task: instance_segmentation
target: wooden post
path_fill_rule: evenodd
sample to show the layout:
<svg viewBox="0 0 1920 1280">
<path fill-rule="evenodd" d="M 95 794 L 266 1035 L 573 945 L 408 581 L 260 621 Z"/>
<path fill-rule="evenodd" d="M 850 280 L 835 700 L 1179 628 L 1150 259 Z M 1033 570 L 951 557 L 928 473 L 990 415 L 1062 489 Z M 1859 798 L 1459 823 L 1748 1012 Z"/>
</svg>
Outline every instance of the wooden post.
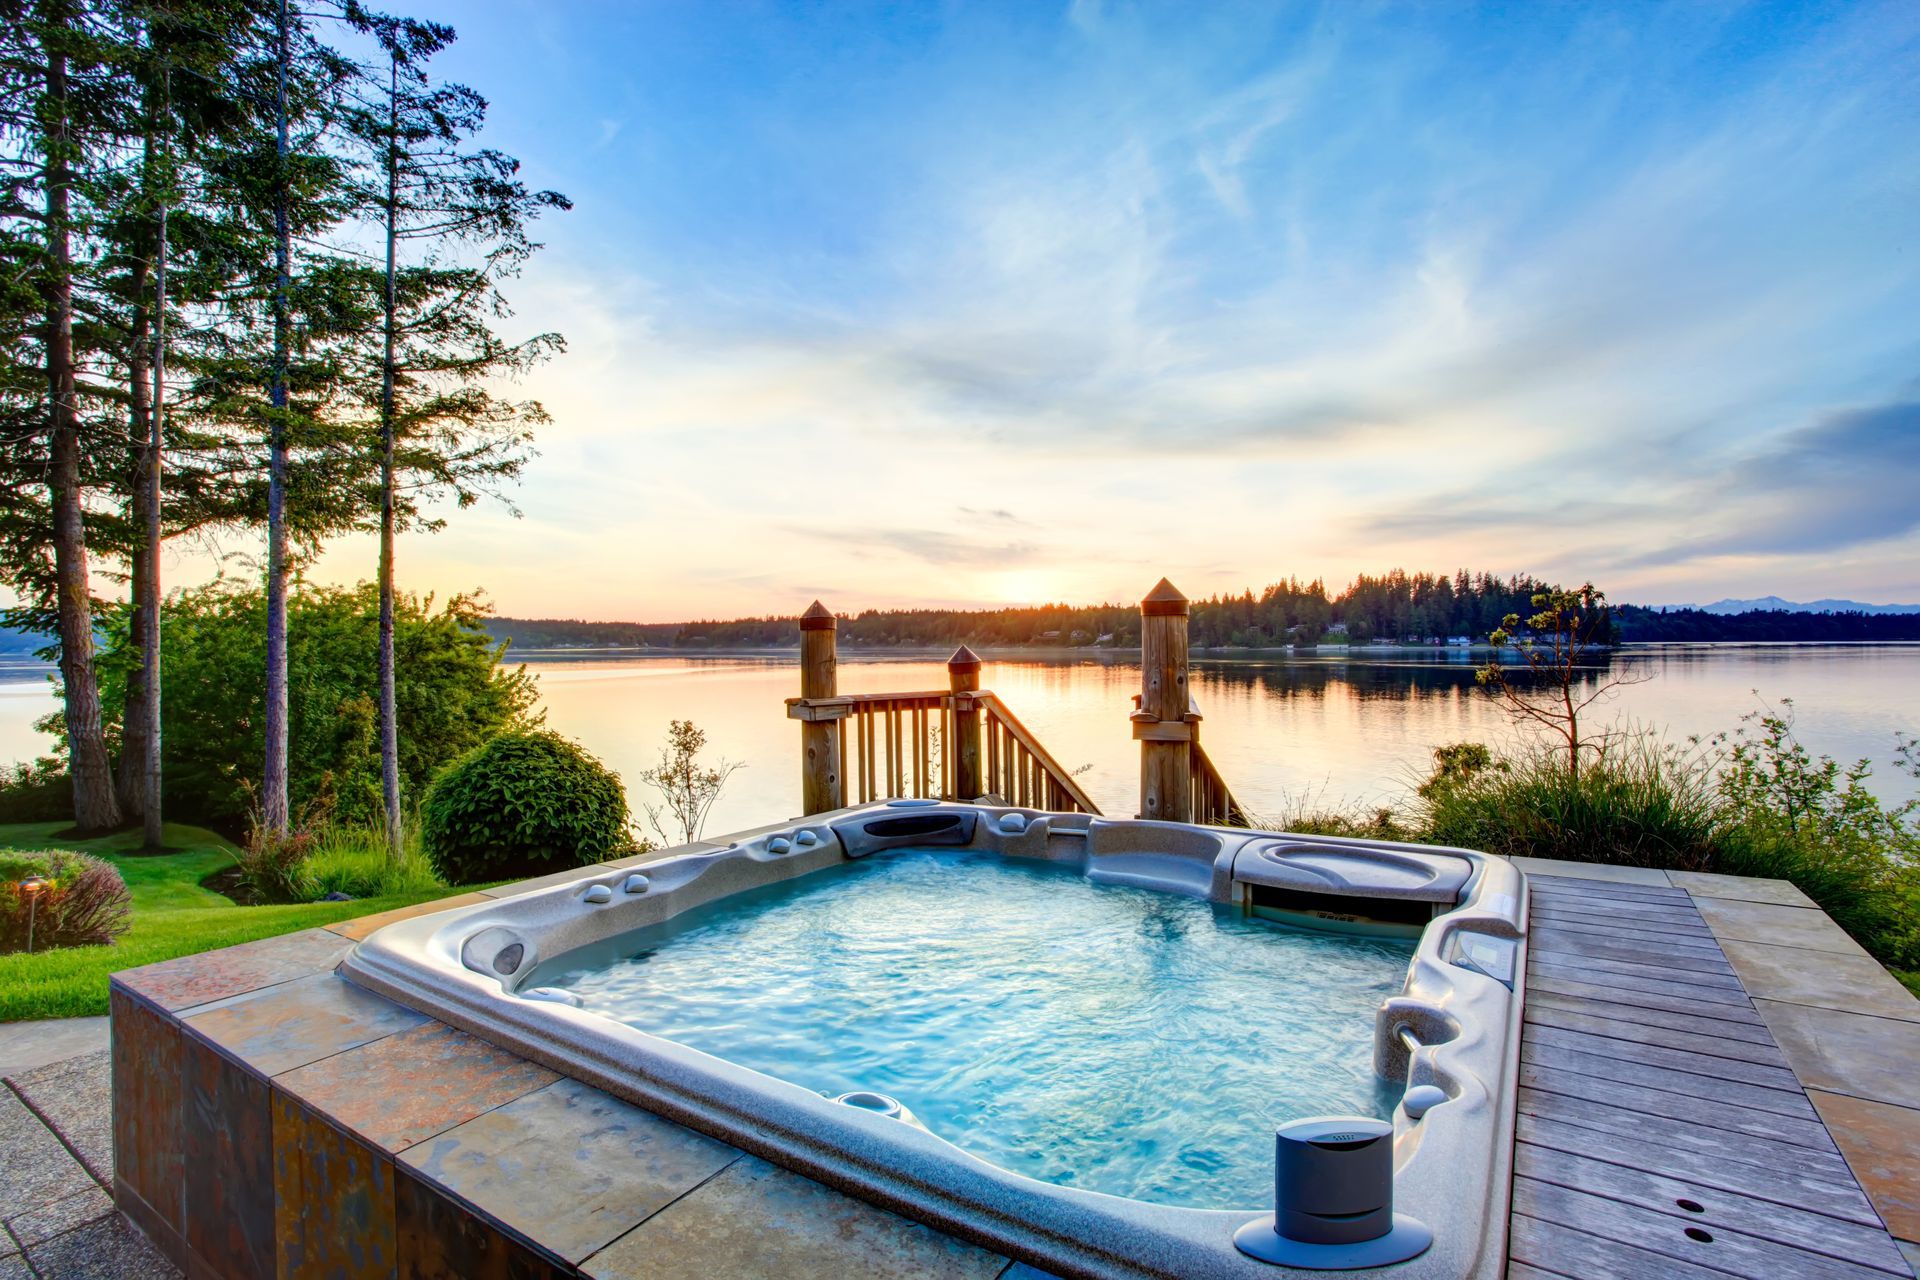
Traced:
<svg viewBox="0 0 1920 1280">
<path fill-rule="evenodd" d="M 840 808 L 845 803 L 840 754 L 840 726 L 837 718 L 808 718 L 802 720 L 803 772 L 803 813 L 812 814 Z M 836 617 L 817 600 L 799 619 L 801 647 L 801 700 L 830 699 L 837 695 Z"/>
<path fill-rule="evenodd" d="M 981 719 L 977 704 L 972 695 L 980 689 L 981 660 L 964 644 L 954 652 L 948 663 L 953 709 L 953 740 L 951 757 L 954 762 L 953 798 L 965 801 L 977 799 L 984 791 L 981 769 Z"/>
<path fill-rule="evenodd" d="M 1195 717 L 1189 715 L 1188 649 L 1189 601 L 1164 577 L 1141 603 L 1142 690 L 1138 708 L 1132 715 L 1134 737 L 1142 742 L 1140 818 L 1180 821 L 1192 821 L 1192 747 Z"/>
</svg>

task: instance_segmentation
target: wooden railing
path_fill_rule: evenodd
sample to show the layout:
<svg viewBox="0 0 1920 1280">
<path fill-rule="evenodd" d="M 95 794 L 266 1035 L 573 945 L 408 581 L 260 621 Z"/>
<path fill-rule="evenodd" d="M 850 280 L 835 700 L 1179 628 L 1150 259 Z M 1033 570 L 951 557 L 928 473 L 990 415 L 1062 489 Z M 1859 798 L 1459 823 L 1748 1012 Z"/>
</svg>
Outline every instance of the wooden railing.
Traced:
<svg viewBox="0 0 1920 1280">
<path fill-rule="evenodd" d="M 911 797 L 944 799 L 953 797 L 951 696 L 941 691 L 897 694 L 853 695 L 835 700 L 846 705 L 848 713 L 838 721 L 848 803 L 863 803 L 878 799 Z"/>
<path fill-rule="evenodd" d="M 1206 825 L 1250 827 L 1255 824 L 1234 796 L 1224 779 L 1199 742 L 1192 742 L 1192 821 Z"/>
<path fill-rule="evenodd" d="M 963 646 L 949 662 L 950 689 L 917 692 L 840 695 L 833 691 L 836 679 L 832 616 L 816 606 L 803 621 L 803 697 L 787 699 L 788 717 L 802 722 L 804 802 L 809 813 L 889 798 L 976 799 L 989 795 L 1009 804 L 1058 812 L 1098 814 L 1100 809 L 996 694 L 979 688 L 980 660 Z"/>
<path fill-rule="evenodd" d="M 1066 769 L 1050 754 L 997 696 L 984 690 L 974 698 L 985 714 L 985 793 L 997 795 L 1011 805 L 1057 812 L 1100 814 L 1099 809 Z"/>
</svg>

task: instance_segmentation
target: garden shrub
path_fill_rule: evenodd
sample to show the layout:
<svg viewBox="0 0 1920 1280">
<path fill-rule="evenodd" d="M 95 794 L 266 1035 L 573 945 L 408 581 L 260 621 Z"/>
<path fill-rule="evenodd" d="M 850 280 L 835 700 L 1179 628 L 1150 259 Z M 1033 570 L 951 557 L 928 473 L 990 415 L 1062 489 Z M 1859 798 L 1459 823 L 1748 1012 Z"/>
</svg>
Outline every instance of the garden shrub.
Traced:
<svg viewBox="0 0 1920 1280">
<path fill-rule="evenodd" d="M 536 731 L 502 734 L 455 762 L 435 781 L 422 806 L 422 841 L 434 869 L 450 885 L 535 875 L 604 860 L 630 846 L 628 805 L 619 777 L 577 745 L 551 732 Z"/>
<path fill-rule="evenodd" d="M 0 823 L 31 823 L 65 821 L 73 817 L 72 781 L 59 760 L 46 759 L 38 762 L 0 765 Z"/>
<path fill-rule="evenodd" d="M 125 932 L 131 922 L 131 900 L 127 886 L 111 864 L 90 856 L 68 851 L 22 852 L 0 849 L 0 954 L 27 949 L 30 926 L 33 950 L 106 944 Z M 34 895 L 21 890 L 20 883 L 34 876 L 46 877 L 51 883 Z"/>
</svg>

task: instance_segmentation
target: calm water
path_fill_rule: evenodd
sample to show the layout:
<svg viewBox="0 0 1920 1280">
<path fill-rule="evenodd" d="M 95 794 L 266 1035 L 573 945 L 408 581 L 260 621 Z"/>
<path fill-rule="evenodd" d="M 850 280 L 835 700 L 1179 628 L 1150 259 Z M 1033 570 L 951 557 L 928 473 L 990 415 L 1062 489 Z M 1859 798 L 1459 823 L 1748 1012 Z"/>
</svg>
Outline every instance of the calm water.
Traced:
<svg viewBox="0 0 1920 1280">
<path fill-rule="evenodd" d="M 731 900 L 635 940 L 645 949 L 601 967 L 536 974 L 529 982 L 572 989 L 590 1010 L 829 1095 L 873 1089 L 902 1101 L 935 1133 L 996 1164 L 1046 1181 L 1162 1203 L 1222 1208 L 1259 1206 L 1271 1198 L 1272 1129 L 1290 1119 L 1327 1113 L 1390 1115 L 1398 1095 L 1371 1071 L 1373 1017 L 1380 1002 L 1401 989 L 1414 944 L 1294 930 L 1168 893 L 1095 885 L 1060 867 L 981 854 L 899 851 Z"/>
<path fill-rule="evenodd" d="M 1426 771 L 1433 746 L 1460 740 L 1497 741 L 1512 733 L 1499 709 L 1473 682 L 1473 657 L 1443 654 L 1197 661 L 1192 690 L 1204 714 L 1203 740 L 1239 796 L 1259 814 L 1282 814 L 1303 803 L 1387 803 L 1403 796 Z M 710 735 L 709 753 L 744 762 L 711 815 L 708 832 L 717 833 L 798 814 L 799 802 L 798 726 L 785 718 L 783 699 L 799 692 L 795 657 L 531 657 L 551 726 L 581 742 L 629 779 L 637 807 L 646 794 L 636 775 L 653 763 L 670 718 L 692 718 Z M 1800 737 L 1812 750 L 1876 762 L 1875 788 L 1888 799 L 1915 795 L 1916 783 L 1890 769 L 1895 731 L 1920 732 L 1920 646 L 1779 646 L 1665 646 L 1630 649 L 1614 660 L 1616 670 L 1650 678 L 1618 691 L 1600 715 L 1663 727 L 1676 736 L 1731 728 L 1762 696 L 1797 700 Z M 1091 766 L 1080 780 L 1106 813 L 1130 816 L 1137 805 L 1138 750 L 1125 719 L 1140 681 L 1137 664 L 1122 658 L 1024 657 L 986 663 L 982 683 L 1001 694 L 1055 755 L 1070 767 Z M 29 726 L 54 706 L 43 674 L 19 667 L 0 671 L 0 761 L 31 758 L 49 741 Z M 943 661 L 843 655 L 839 685 L 844 692 L 915 691 L 946 686 Z"/>
</svg>

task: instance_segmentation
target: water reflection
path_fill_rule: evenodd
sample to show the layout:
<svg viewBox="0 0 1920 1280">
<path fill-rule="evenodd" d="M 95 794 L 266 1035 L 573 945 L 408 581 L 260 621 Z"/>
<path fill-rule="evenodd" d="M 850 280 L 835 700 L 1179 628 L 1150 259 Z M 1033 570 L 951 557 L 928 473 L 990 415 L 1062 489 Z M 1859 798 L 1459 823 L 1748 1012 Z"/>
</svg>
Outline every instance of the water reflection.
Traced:
<svg viewBox="0 0 1920 1280">
<path fill-rule="evenodd" d="M 1462 650 L 1281 659 L 1211 656 L 1196 660 L 1191 681 L 1208 750 L 1243 801 L 1258 813 L 1278 814 L 1301 802 L 1384 803 L 1399 799 L 1426 772 L 1433 748 L 1452 741 L 1503 741 L 1513 732 L 1500 708 L 1474 681 L 1476 657 Z M 581 741 L 630 780 L 655 762 L 669 719 L 692 718 L 709 734 L 711 753 L 745 762 L 712 813 L 709 830 L 717 832 L 797 814 L 800 793 L 797 725 L 785 718 L 783 700 L 799 691 L 795 656 L 542 655 L 528 655 L 550 726 Z M 1896 730 L 1920 732 L 1920 646 L 1693 646 L 1630 648 L 1582 673 L 1587 685 L 1614 676 L 1646 677 L 1613 692 L 1597 714 L 1663 727 L 1676 736 L 1727 729 L 1755 706 L 1754 693 L 1797 700 L 1801 738 L 1812 751 L 1876 761 L 1875 789 L 1886 798 L 1906 798 L 1918 788 L 1888 767 Z M 1079 780 L 1108 814 L 1131 815 L 1137 802 L 1138 753 L 1126 719 L 1141 676 L 1131 654 L 988 655 L 982 683 L 1001 694 L 1055 755 L 1070 767 L 1089 766 Z M 937 690 L 948 684 L 942 655 L 848 655 L 841 656 L 840 687 L 845 692 Z M 54 706 L 44 679 L 0 682 L 0 760 L 26 759 L 47 749 L 30 724 Z"/>
</svg>

